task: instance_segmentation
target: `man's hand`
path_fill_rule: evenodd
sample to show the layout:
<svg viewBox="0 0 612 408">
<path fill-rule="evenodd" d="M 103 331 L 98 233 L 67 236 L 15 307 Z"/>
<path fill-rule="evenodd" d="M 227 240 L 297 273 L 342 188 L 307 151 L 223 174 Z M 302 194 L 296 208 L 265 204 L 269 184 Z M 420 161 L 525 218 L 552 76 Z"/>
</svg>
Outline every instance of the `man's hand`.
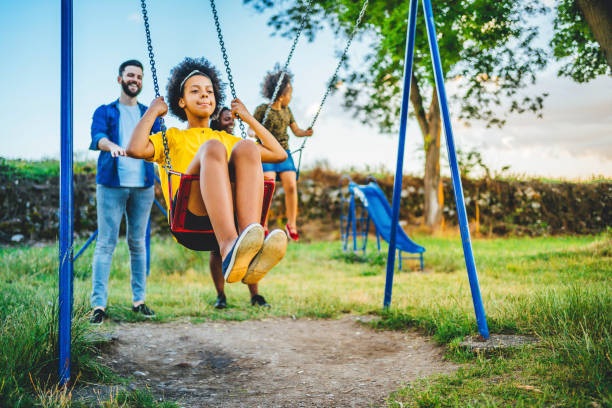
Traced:
<svg viewBox="0 0 612 408">
<path fill-rule="evenodd" d="M 312 128 L 308 128 L 305 132 L 304 130 L 304 136 L 308 136 L 309 137 L 313 135 L 313 130 Z"/>
<path fill-rule="evenodd" d="M 126 156 L 126 150 L 121 147 L 113 143 L 110 147 L 109 145 L 111 156 L 113 157 Z"/>
<path fill-rule="evenodd" d="M 163 96 L 154 99 L 150 105 L 149 110 L 154 113 L 156 117 L 158 117 L 166 115 L 168 111 L 168 106 L 164 100 Z"/>
</svg>

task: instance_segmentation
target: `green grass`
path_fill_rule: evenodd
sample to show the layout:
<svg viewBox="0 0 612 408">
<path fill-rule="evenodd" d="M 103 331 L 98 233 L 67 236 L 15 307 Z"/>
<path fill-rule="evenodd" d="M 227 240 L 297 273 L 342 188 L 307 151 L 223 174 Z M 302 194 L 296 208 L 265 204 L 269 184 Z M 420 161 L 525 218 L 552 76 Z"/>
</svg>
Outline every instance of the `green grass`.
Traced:
<svg viewBox="0 0 612 408">
<path fill-rule="evenodd" d="M 55 159 L 27 160 L 21 159 L 7 159 L 0 157 L 0 174 L 11 179 L 25 179 L 37 181 L 43 181 L 52 178 L 59 178 L 59 161 Z M 73 168 L 75 174 L 83 174 L 94 173 L 96 168 L 96 163 L 92 161 L 75 161 Z"/>
<path fill-rule="evenodd" d="M 424 379 L 399 390 L 389 397 L 389 406 L 584 406 L 594 403 L 600 406 L 612 406 L 612 245 L 609 234 L 598 236 L 491 239 L 474 239 L 473 244 L 485 308 L 491 333 L 519 333 L 536 335 L 541 343 L 510 352 L 487 355 L 474 355 L 457 346 L 460 339 L 477 331 L 459 237 L 416 236 L 415 240 L 427 248 L 424 272 L 395 273 L 392 306 L 389 312 L 382 312 L 385 271 L 384 257 L 371 252 L 365 257 L 342 254 L 339 242 L 291 245 L 285 259 L 263 282 L 261 291 L 274 306 L 269 311 L 251 308 L 247 289 L 242 284 L 228 285 L 227 290 L 229 308 L 220 312 L 212 307 L 216 294 L 208 273 L 208 255 L 185 250 L 166 237 L 154 237 L 152 243 L 152 268 L 147 291 L 147 301 L 157 312 L 157 322 L 189 317 L 194 322 L 217 319 L 240 320 L 279 316 L 334 318 L 346 313 L 382 315 L 377 327 L 398 330 L 417 328 L 447 347 L 447 357 L 462 364 L 462 368 L 454 374 Z M 2 377 L 14 378 L 9 385 L 0 385 L 0 397 L 33 395 L 27 372 L 43 381 L 56 361 L 52 344 L 57 278 L 57 246 L 0 249 L 0 284 L 4 295 L 0 303 L 0 317 L 3 321 L 0 350 Z M 138 320 L 130 311 L 129 260 L 127 245 L 123 241 L 116 250 L 112 268 L 108 311 L 112 319 L 122 321 Z M 75 298 L 78 305 L 86 305 L 89 294 L 92 250 L 88 250 L 75 264 Z M 82 339 L 82 353 L 72 365 L 85 376 L 107 382 L 117 380 L 108 372 L 92 363 L 95 348 Z M 43 356 L 7 363 L 14 355 L 8 347 L 42 346 Z M 23 320 L 28 321 L 22 340 L 10 339 L 11 343 L 5 337 Z M 87 309 L 77 308 L 77 327 Z M 45 336 L 39 326 L 52 331 Z M 405 262 L 416 271 L 418 264 Z"/>
</svg>

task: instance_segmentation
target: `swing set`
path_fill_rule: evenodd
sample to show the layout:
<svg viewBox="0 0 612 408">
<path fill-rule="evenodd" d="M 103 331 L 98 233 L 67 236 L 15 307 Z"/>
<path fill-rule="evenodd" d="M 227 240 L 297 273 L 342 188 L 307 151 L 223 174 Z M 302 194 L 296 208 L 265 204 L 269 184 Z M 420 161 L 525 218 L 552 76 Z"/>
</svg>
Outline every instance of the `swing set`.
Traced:
<svg viewBox="0 0 612 408">
<path fill-rule="evenodd" d="M 60 149 L 60 214 L 59 237 L 59 372 L 60 385 L 66 384 L 70 379 L 71 322 L 73 299 L 73 159 L 73 15 L 72 0 L 61 0 L 61 92 L 60 115 L 61 128 Z M 422 0 L 435 77 L 442 114 L 458 216 L 466 264 L 479 332 L 484 339 L 490 338 L 479 288 L 471 245 L 461 183 L 458 168 L 434 24 L 431 0 Z M 410 0 L 405 59 L 402 102 L 397 162 L 393 196 L 392 219 L 387 262 L 387 270 L 383 308 L 389 308 L 391 300 L 399 209 L 410 85 L 415 38 L 416 16 L 418 0 Z M 184 222 L 191 183 L 200 177 L 174 171 L 169 153 L 165 124 L 160 117 L 166 162 L 163 166 L 167 172 L 170 204 L 168 209 L 170 229 L 178 242 L 184 245 L 187 237 L 196 234 L 203 242 L 210 242 L 210 237 L 215 238 L 212 228 L 204 230 L 190 230 L 185 228 Z M 367 8 L 368 0 L 364 0 L 361 11 L 315 115 L 309 127 L 313 127 L 330 92 L 335 85 L 339 71 L 347 56 L 348 51 Z M 266 122 L 272 103 L 276 98 L 312 6 L 313 0 L 309 0 L 306 10 L 277 84 L 271 101 L 266 110 L 262 123 Z M 232 95 L 236 99 L 236 92 L 214 0 L 209 0 Z M 141 0 L 148 50 L 156 97 L 160 96 L 149 22 L 145 0 Z M 262 205 L 262 223 L 267 213 L 274 189 L 274 182 L 265 180 L 264 185 L 264 199 Z M 180 177 L 176 201 L 172 199 L 171 176 Z M 298 177 L 303 152 L 307 139 L 292 154 L 299 153 L 297 172 Z M 246 138 L 245 126 L 238 117 L 242 137 Z M 190 249 L 199 250 L 210 250 L 210 243 Z"/>
</svg>

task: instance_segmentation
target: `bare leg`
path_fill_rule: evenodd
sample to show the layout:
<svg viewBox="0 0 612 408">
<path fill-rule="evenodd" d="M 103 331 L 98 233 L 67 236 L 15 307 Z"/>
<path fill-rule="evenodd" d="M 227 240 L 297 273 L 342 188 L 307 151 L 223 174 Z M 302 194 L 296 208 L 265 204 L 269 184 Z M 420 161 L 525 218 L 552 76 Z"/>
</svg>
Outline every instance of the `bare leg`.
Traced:
<svg viewBox="0 0 612 408">
<path fill-rule="evenodd" d="M 285 194 L 286 215 L 288 220 L 288 224 L 292 231 L 297 231 L 296 220 L 297 222 L 298 202 L 297 191 L 296 172 L 290 171 L 280 173 L 281 180 Z"/>
<path fill-rule="evenodd" d="M 272 180 L 276 180 L 276 172 L 272 171 L 267 171 L 269 172 L 264 172 L 264 178 L 270 179 Z M 264 221 L 264 227 L 267 231 L 268 227 L 268 224 L 269 210 L 267 214 L 266 213 L 266 218 Z"/>
<path fill-rule="evenodd" d="M 220 250 L 223 259 L 232 247 L 238 235 L 235 227 L 232 191 L 230 181 L 226 148 L 222 143 L 216 140 L 209 140 L 203 144 L 188 167 L 186 173 L 192 175 L 200 174 L 199 189 L 191 188 L 188 206 L 189 210 L 196 215 L 209 215 Z"/>
<path fill-rule="evenodd" d="M 250 293 L 251 297 L 258 295 L 258 284 L 249 284 L 248 286 Z"/>
<path fill-rule="evenodd" d="M 263 173 L 261 161 L 261 156 L 256 146 L 253 142 L 244 140 L 237 143 L 232 150 L 231 156 L 229 162 L 230 170 L 234 174 L 236 196 L 235 200 L 237 219 L 240 232 L 249 225 L 255 223 L 259 223 L 261 216 L 263 197 Z"/>
<path fill-rule="evenodd" d="M 210 255 L 209 264 L 211 274 L 218 296 L 224 294 L 224 286 L 225 280 L 222 271 L 222 259 L 220 253 L 217 251 L 211 251 Z"/>
</svg>

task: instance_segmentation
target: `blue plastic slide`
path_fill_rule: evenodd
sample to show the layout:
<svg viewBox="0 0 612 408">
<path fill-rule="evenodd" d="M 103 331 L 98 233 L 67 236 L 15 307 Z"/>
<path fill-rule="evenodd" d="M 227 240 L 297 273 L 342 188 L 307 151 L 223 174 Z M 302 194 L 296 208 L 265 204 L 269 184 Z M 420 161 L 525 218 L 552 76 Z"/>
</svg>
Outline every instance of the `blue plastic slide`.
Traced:
<svg viewBox="0 0 612 408">
<path fill-rule="evenodd" d="M 351 182 L 350 187 L 355 191 L 355 195 L 362 201 L 375 225 L 378 233 L 382 236 L 385 241 L 389 242 L 391 235 L 391 228 L 392 210 L 383 192 L 377 184 L 372 182 L 366 185 L 361 185 Z M 417 244 L 408 237 L 402 228 L 398 225 L 396 241 L 397 249 L 404 252 L 415 254 L 420 254 L 419 258 L 422 260 L 422 254 L 426 251 L 425 248 Z"/>
</svg>

